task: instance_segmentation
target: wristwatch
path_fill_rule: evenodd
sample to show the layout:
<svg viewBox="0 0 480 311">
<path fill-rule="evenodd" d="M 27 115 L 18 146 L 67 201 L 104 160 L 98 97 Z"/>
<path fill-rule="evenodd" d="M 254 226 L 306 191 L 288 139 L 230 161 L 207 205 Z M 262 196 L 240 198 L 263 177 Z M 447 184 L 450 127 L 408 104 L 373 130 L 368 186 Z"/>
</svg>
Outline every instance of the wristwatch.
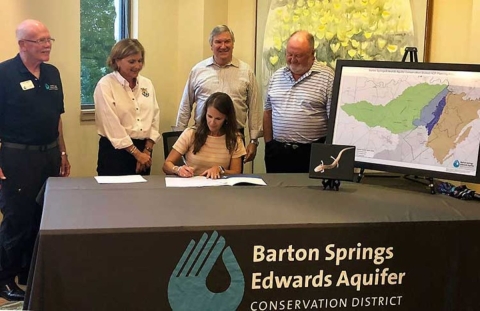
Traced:
<svg viewBox="0 0 480 311">
<path fill-rule="evenodd" d="M 251 139 L 250 142 L 251 143 L 256 145 L 257 147 L 259 144 L 259 143 L 258 139 Z"/>
</svg>

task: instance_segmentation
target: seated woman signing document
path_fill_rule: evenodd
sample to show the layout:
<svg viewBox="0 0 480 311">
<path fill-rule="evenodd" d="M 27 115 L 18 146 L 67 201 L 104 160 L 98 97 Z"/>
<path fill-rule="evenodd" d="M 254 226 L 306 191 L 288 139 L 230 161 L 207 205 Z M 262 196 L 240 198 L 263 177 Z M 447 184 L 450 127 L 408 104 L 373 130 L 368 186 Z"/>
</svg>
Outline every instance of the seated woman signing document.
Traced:
<svg viewBox="0 0 480 311">
<path fill-rule="evenodd" d="M 242 169 L 242 158 L 246 153 L 241 134 L 237 130 L 235 111 L 231 98 L 225 93 L 218 92 L 213 94 L 207 99 L 202 113 L 201 120 L 197 128 L 188 128 L 183 132 L 174 145 L 163 166 L 163 171 L 167 174 L 175 174 L 181 177 L 191 177 L 195 175 L 199 175 L 214 179 L 219 178 L 226 174 L 240 174 Z M 173 165 L 183 157 L 184 165 L 180 166 Z"/>
</svg>

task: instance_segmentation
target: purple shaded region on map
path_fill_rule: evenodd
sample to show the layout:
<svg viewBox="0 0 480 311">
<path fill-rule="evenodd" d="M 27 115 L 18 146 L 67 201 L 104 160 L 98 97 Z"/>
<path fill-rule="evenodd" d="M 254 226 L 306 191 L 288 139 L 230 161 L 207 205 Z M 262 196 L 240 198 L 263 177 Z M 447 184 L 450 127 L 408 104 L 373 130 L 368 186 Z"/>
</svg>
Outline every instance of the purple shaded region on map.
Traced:
<svg viewBox="0 0 480 311">
<path fill-rule="evenodd" d="M 438 122 L 441 116 L 446 105 L 446 97 L 443 97 L 439 103 L 438 102 L 437 108 L 434 112 L 434 119 L 427 124 L 426 126 L 428 134 L 429 135 L 430 135 L 433 129 L 433 128 Z"/>
<path fill-rule="evenodd" d="M 446 96 L 448 93 L 448 89 L 446 88 L 441 92 L 434 98 L 430 102 L 430 103 L 423 108 L 420 114 L 420 118 L 413 121 L 414 126 L 425 126 L 429 135 L 430 135 L 434 127 L 438 122 L 441 116 L 446 105 Z"/>
</svg>

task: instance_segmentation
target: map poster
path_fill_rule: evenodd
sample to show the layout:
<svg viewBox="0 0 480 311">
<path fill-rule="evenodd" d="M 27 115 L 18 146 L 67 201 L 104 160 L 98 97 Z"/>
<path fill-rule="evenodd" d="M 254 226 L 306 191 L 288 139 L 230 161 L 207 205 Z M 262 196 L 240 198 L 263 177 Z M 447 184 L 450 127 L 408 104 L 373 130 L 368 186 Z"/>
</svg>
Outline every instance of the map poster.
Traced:
<svg viewBox="0 0 480 311">
<path fill-rule="evenodd" d="M 356 161 L 396 167 L 402 167 L 475 178 L 477 171 L 480 135 L 480 73 L 463 71 L 432 70 L 405 68 L 383 68 L 343 66 L 335 114 L 335 126 L 332 143 L 356 146 Z"/>
</svg>

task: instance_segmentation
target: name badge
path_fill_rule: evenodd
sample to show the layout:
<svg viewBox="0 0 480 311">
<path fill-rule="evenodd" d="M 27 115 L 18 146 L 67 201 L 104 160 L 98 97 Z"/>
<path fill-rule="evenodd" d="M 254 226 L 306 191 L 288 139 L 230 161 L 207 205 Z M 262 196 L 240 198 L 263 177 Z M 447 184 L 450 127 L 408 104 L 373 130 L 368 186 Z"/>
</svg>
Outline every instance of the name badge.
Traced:
<svg viewBox="0 0 480 311">
<path fill-rule="evenodd" d="M 31 80 L 27 80 L 27 81 L 20 82 L 20 85 L 23 90 L 27 90 L 32 89 L 35 87 L 32 81 Z"/>
</svg>

